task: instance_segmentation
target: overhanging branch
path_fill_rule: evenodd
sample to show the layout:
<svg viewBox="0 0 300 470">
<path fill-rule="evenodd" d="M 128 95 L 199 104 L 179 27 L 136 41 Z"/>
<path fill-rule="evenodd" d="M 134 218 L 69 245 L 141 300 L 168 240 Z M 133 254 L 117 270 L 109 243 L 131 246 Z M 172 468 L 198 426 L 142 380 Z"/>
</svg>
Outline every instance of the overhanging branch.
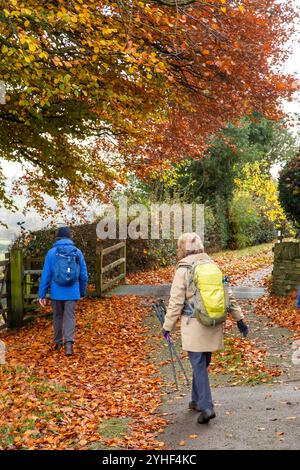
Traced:
<svg viewBox="0 0 300 470">
<path fill-rule="evenodd" d="M 151 0 L 155 3 L 158 3 L 167 6 L 186 6 L 196 2 L 199 0 Z"/>
</svg>

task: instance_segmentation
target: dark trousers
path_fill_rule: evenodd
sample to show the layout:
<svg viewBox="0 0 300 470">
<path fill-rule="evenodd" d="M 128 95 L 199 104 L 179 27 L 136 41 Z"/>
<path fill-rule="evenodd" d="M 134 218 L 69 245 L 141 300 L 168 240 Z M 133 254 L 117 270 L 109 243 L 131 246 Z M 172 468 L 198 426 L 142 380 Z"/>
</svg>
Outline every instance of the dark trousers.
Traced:
<svg viewBox="0 0 300 470">
<path fill-rule="evenodd" d="M 57 344 L 61 344 L 64 342 L 74 342 L 75 328 L 75 316 L 76 300 L 68 300 L 64 301 L 60 300 L 51 300 L 51 302 L 53 313 L 54 342 Z"/>
<path fill-rule="evenodd" d="M 211 352 L 189 352 L 189 359 L 191 363 L 193 370 L 192 396 L 192 400 L 197 403 L 197 406 L 203 410 L 206 409 L 212 409 L 213 407 L 212 399 L 207 369 L 210 363 L 212 354 Z"/>
</svg>

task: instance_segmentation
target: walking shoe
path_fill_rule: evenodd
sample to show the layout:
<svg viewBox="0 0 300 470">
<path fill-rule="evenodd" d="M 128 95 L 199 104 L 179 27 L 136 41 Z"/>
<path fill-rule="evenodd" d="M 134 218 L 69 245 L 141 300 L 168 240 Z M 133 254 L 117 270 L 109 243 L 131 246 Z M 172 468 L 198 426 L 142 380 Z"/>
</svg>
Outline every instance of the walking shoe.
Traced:
<svg viewBox="0 0 300 470">
<path fill-rule="evenodd" d="M 198 407 L 196 402 L 192 400 L 193 401 L 190 401 L 188 406 L 190 410 L 200 411 L 202 410 Z"/>
<path fill-rule="evenodd" d="M 63 344 L 61 343 L 56 343 L 54 347 L 55 352 L 56 351 L 59 351 L 63 346 Z"/>
<path fill-rule="evenodd" d="M 216 417 L 216 415 L 214 409 L 206 409 L 202 411 L 201 411 L 197 421 L 198 421 L 199 424 L 206 424 L 212 419 Z"/>
<path fill-rule="evenodd" d="M 66 342 L 64 346 L 65 350 L 65 355 L 68 356 L 73 355 L 73 343 L 71 342 Z"/>
</svg>

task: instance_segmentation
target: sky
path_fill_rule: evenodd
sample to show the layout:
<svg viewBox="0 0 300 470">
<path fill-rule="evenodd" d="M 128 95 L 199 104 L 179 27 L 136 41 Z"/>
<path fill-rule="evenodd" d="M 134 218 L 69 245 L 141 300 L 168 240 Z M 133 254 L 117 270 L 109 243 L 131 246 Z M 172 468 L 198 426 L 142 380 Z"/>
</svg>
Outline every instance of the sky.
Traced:
<svg viewBox="0 0 300 470">
<path fill-rule="evenodd" d="M 293 43 L 289 46 L 292 50 L 292 55 L 289 60 L 285 63 L 284 68 L 286 71 L 296 76 L 300 79 L 300 21 L 298 21 L 298 28 L 297 26 L 298 33 L 295 37 Z M 296 112 L 300 113 L 300 97 L 298 93 L 298 97 L 295 97 L 294 101 L 290 103 L 285 103 L 285 109 L 289 112 Z M 300 0 L 294 0 L 294 2 L 300 10 Z M 291 0 L 283 0 L 288 2 Z"/>
<path fill-rule="evenodd" d="M 26 222 L 25 226 L 32 229 L 38 229 L 44 226 L 47 222 L 43 221 L 36 212 L 32 211 L 27 213 L 26 217 L 19 212 L 12 214 L 4 210 L 0 209 L 0 221 L 5 221 L 8 225 L 8 229 L 2 228 L 0 227 L 0 239 L 5 238 L 13 239 L 19 231 L 17 223 L 24 221 Z M 292 55 L 289 60 L 285 63 L 284 68 L 287 72 L 297 76 L 300 81 L 300 43 L 299 39 L 300 35 L 300 24 L 298 24 L 299 31 L 298 32 L 299 38 L 295 37 L 293 44 L 289 45 L 292 51 Z M 21 169 L 18 164 L 8 163 L 3 169 L 5 174 L 9 182 L 13 178 L 21 175 Z M 291 103 L 284 103 L 284 107 L 287 113 L 300 113 L 300 94 L 297 95 Z M 274 167 L 273 172 L 274 177 L 278 174 L 279 167 Z M 295 0 L 295 3 L 300 7 L 300 0 Z M 19 200 L 20 206 L 23 204 L 22 200 Z M 283 0 L 287 2 L 291 0 Z"/>
</svg>

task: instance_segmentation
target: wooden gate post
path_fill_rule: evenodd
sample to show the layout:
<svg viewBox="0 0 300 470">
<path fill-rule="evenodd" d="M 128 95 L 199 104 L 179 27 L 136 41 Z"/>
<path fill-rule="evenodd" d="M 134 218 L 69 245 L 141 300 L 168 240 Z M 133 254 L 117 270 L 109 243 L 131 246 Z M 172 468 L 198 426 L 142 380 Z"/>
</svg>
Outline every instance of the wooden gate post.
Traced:
<svg viewBox="0 0 300 470">
<path fill-rule="evenodd" d="M 127 273 L 126 272 L 126 255 L 127 257 L 126 252 L 126 239 L 122 242 L 124 242 L 124 245 L 121 251 L 121 255 L 124 259 L 125 260 L 123 264 L 123 270 L 124 278 L 125 278 Z"/>
<path fill-rule="evenodd" d="M 24 296 L 26 300 L 25 299 L 25 303 L 29 301 L 31 292 L 31 275 L 29 271 L 30 271 L 31 267 L 31 258 L 28 256 L 27 256 L 24 263 L 25 271 L 27 271 L 25 275 Z"/>
<path fill-rule="evenodd" d="M 95 278 L 95 287 L 96 295 L 97 297 L 101 297 L 102 291 L 102 248 L 100 252 L 101 253 L 96 253 L 95 256 L 95 268 L 94 272 Z"/>
<path fill-rule="evenodd" d="M 23 289 L 23 254 L 21 249 L 16 248 L 11 250 L 10 255 L 10 290 L 11 296 L 10 309 L 8 317 L 8 326 L 11 328 L 17 328 L 21 326 L 23 317 L 24 302 Z"/>
</svg>

